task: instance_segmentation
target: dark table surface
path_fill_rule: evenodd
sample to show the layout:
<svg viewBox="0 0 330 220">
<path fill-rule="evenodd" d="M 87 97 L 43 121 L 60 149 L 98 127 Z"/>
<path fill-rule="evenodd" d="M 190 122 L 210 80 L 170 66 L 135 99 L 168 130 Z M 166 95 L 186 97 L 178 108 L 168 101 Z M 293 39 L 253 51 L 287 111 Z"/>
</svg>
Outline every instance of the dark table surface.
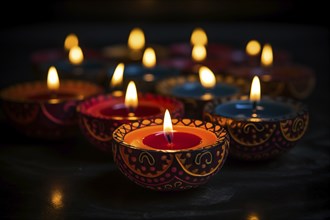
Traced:
<svg viewBox="0 0 330 220">
<path fill-rule="evenodd" d="M 330 177 L 329 168 L 330 163 L 329 100 L 329 33 L 327 28 L 319 26 L 272 24 L 235 23 L 208 23 L 199 25 L 206 29 L 210 42 L 218 42 L 243 48 L 246 42 L 252 38 L 271 43 L 274 48 L 281 48 L 290 52 L 294 61 L 312 67 L 316 74 L 317 85 L 311 97 L 304 101 L 308 105 L 310 112 L 310 124 L 306 134 L 292 150 L 279 158 L 268 162 L 248 163 L 228 159 L 219 173 L 205 185 L 189 191 L 170 193 L 153 192 L 138 186 L 126 179 L 114 165 L 112 157 L 97 150 L 80 134 L 70 140 L 60 141 L 43 141 L 26 138 L 10 127 L 1 113 L 0 118 L 0 130 L 1 134 L 0 147 L 0 219 L 79 219 L 83 218 L 130 219 L 250 219 L 330 219 L 330 214 L 328 189 Z M 69 32 L 75 32 L 83 44 L 97 48 L 116 43 L 126 43 L 128 32 L 134 26 L 130 24 L 84 23 L 74 23 L 70 24 L 52 23 L 50 24 L 17 26 L 3 30 L 1 34 L 1 88 L 14 83 L 34 79 L 29 55 L 36 50 L 62 46 L 62 40 Z M 164 44 L 187 41 L 195 24 L 187 23 L 159 24 L 142 24 L 149 42 Z"/>
</svg>

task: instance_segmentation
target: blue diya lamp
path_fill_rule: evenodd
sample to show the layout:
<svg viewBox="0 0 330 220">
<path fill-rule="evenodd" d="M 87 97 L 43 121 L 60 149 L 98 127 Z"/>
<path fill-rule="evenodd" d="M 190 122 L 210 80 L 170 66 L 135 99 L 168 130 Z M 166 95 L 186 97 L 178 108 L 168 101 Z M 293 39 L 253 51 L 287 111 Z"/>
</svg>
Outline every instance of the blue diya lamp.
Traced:
<svg viewBox="0 0 330 220">
<path fill-rule="evenodd" d="M 240 94 L 242 85 L 238 84 L 233 81 L 231 77 L 223 77 L 219 75 L 214 75 L 211 70 L 204 66 L 202 66 L 199 71 L 200 75 L 194 75 L 180 76 L 168 78 L 162 81 L 157 84 L 157 92 L 161 94 L 171 96 L 176 98 L 182 101 L 185 105 L 185 109 L 186 117 L 190 118 L 194 118 L 201 119 L 204 105 L 209 101 L 215 99 L 215 98 L 236 96 Z"/>
<path fill-rule="evenodd" d="M 106 68 L 107 64 L 105 60 L 100 57 L 88 57 L 84 58 L 83 50 L 78 46 L 71 48 L 67 58 L 51 62 L 43 63 L 41 66 L 41 71 L 44 72 L 51 66 L 55 66 L 63 79 L 82 80 L 86 80 L 102 85 L 107 81 Z"/>
<path fill-rule="evenodd" d="M 123 76 L 124 86 L 130 81 L 134 81 L 139 87 L 142 92 L 155 92 L 155 84 L 156 82 L 168 77 L 178 75 L 180 74 L 180 70 L 171 67 L 167 67 L 156 65 L 156 56 L 154 50 L 151 48 L 147 48 L 144 53 L 142 62 L 144 64 L 131 63 L 125 65 Z M 110 79 L 114 73 L 116 67 L 112 67 L 108 68 L 108 73 Z"/>
<path fill-rule="evenodd" d="M 235 158 L 246 160 L 265 160 L 277 157 L 282 154 L 293 148 L 306 132 L 309 121 L 309 114 L 306 106 L 302 103 L 288 98 L 280 97 L 264 97 L 257 101 L 253 100 L 251 92 L 250 99 L 246 96 L 218 99 L 207 103 L 204 108 L 203 113 L 204 120 L 219 124 L 226 128 L 230 136 L 230 150 L 229 155 Z"/>
</svg>

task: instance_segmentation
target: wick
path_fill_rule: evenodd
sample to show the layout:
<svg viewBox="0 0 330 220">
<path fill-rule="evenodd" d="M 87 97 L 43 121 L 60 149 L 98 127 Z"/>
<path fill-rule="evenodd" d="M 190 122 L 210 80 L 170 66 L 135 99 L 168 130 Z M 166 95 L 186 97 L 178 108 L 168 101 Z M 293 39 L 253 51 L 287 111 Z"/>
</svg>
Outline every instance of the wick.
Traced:
<svg viewBox="0 0 330 220">
<path fill-rule="evenodd" d="M 166 132 L 165 135 L 166 138 L 168 143 L 171 145 L 172 143 L 172 136 L 170 132 Z"/>
<path fill-rule="evenodd" d="M 74 64 L 74 68 L 73 73 L 76 75 L 82 75 L 84 71 L 84 70 L 80 64 Z"/>
<path fill-rule="evenodd" d="M 135 116 L 135 112 L 134 114 L 135 108 L 131 107 L 128 107 L 128 112 L 129 110 L 128 116 L 133 117 Z"/>
<path fill-rule="evenodd" d="M 252 106 L 252 117 L 257 117 L 257 102 L 255 101 L 253 101 Z"/>
<path fill-rule="evenodd" d="M 50 98 L 53 99 L 57 99 L 57 95 L 55 90 L 51 90 L 50 93 Z"/>
</svg>

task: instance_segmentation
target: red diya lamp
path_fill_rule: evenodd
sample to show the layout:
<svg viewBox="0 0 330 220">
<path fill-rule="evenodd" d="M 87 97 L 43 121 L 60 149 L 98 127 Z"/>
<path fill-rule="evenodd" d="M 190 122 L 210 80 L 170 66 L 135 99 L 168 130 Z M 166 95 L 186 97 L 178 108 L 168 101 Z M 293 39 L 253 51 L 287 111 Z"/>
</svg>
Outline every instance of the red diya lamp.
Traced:
<svg viewBox="0 0 330 220">
<path fill-rule="evenodd" d="M 39 75 L 43 76 L 45 71 L 50 67 L 48 66 L 55 66 L 59 69 L 57 64 L 68 60 L 69 51 L 74 47 L 79 46 L 79 40 L 76 34 L 72 33 L 71 33 L 66 36 L 66 37 L 64 41 L 64 47 L 62 48 L 50 48 L 37 51 L 33 52 L 30 57 L 30 60 L 35 73 Z M 87 48 L 83 47 L 82 49 L 84 53 L 85 57 L 85 59 L 92 60 L 97 60 L 101 59 L 101 54 L 97 51 L 90 48 Z"/>
<path fill-rule="evenodd" d="M 183 103 L 173 98 L 163 96 L 150 93 L 137 93 L 134 81 L 132 81 L 128 84 L 125 96 L 119 95 L 117 91 L 110 94 L 102 94 L 83 101 L 77 108 L 80 116 L 80 126 L 83 133 L 90 142 L 99 149 L 103 151 L 111 151 L 112 132 L 119 126 L 124 123 L 132 122 L 143 119 L 147 119 L 159 117 L 159 116 L 164 114 L 165 109 L 170 109 L 174 117 L 181 117 L 184 113 L 184 107 Z"/>
<path fill-rule="evenodd" d="M 229 68 L 226 70 L 227 74 L 237 79 L 238 80 L 242 80 L 247 82 L 251 81 L 254 75 L 258 75 L 260 78 L 262 86 L 264 88 L 264 94 L 274 97 L 279 96 L 285 96 L 293 98 L 302 100 L 308 98 L 311 94 L 315 87 L 316 79 L 314 71 L 310 68 L 306 66 L 299 64 L 294 64 L 292 63 L 284 65 L 273 65 L 273 52 L 272 48 L 270 44 L 265 44 L 262 50 L 261 57 L 261 66 L 238 66 Z"/>
<path fill-rule="evenodd" d="M 232 77 L 225 77 L 219 74 L 215 75 L 208 67 L 202 66 L 199 70 L 199 75 L 192 74 L 184 76 L 176 76 L 167 78 L 158 82 L 156 86 L 156 91 L 160 94 L 177 98 L 183 102 L 185 106 L 185 117 L 189 118 L 202 119 L 203 108 L 206 103 L 211 100 L 217 98 L 221 97 L 225 97 L 236 96 L 240 94 L 242 89 L 241 87 L 244 86 L 232 80 Z"/>
<path fill-rule="evenodd" d="M 131 123 L 126 123 L 118 127 L 113 133 L 113 154 L 114 160 L 120 171 L 130 180 L 140 186 L 157 191 L 180 191 L 195 188 L 208 182 L 222 167 L 227 157 L 229 146 L 229 137 L 225 129 L 221 126 L 199 120 L 189 119 L 171 119 L 168 109 L 165 111 L 164 120 L 160 118 L 142 120 Z"/>
<path fill-rule="evenodd" d="M 202 28 L 195 28 L 191 35 L 190 43 L 181 43 L 173 44 L 169 46 L 169 58 L 160 60 L 160 64 L 164 66 L 173 67 L 179 69 L 184 73 L 198 73 L 199 67 L 203 65 L 207 66 L 217 72 L 224 70 L 227 66 L 232 65 L 232 58 L 234 54 L 232 48 L 227 45 L 223 45 L 215 43 L 209 44 L 207 36 L 205 32 Z"/>
<path fill-rule="evenodd" d="M 130 31 L 127 42 L 127 45 L 121 44 L 112 45 L 104 47 L 102 51 L 103 57 L 104 57 L 112 62 L 119 62 L 130 63 L 141 62 L 141 61 L 143 54 L 144 49 L 145 51 L 146 42 L 145 35 L 142 29 L 138 27 L 135 27 Z M 158 56 L 162 58 L 167 56 L 167 49 L 166 49 L 160 45 L 156 45 L 155 44 L 151 45 L 148 45 L 154 48 L 158 55 Z"/>
<path fill-rule="evenodd" d="M 85 98 L 103 92 L 102 88 L 93 83 L 79 80 L 59 80 L 56 68 L 52 66 L 49 69 L 47 83 L 40 81 L 22 83 L 8 87 L 2 90 L 0 94 L 1 100 L 1 105 L 4 113 L 10 124 L 16 128 L 20 132 L 27 136 L 35 138 L 54 139 L 58 139 L 72 136 L 77 132 L 78 128 L 76 109 L 76 105 Z"/>
<path fill-rule="evenodd" d="M 203 112 L 204 120 L 219 124 L 227 130 L 230 136 L 230 150 L 229 155 L 234 158 L 251 161 L 272 159 L 278 157 L 293 148 L 305 134 L 309 123 L 309 113 L 306 106 L 302 103 L 285 97 L 265 97 L 261 99 L 261 91 L 259 77 L 254 76 L 251 88 L 250 99 L 245 96 L 225 99 L 218 99 L 207 103 L 204 108 Z"/>
</svg>

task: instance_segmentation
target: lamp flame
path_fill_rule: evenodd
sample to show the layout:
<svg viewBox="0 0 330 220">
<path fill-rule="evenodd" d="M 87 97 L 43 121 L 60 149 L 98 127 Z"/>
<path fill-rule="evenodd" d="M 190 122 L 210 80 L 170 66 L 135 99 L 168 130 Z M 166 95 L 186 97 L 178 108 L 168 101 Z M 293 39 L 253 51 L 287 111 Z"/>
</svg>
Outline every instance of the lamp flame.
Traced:
<svg viewBox="0 0 330 220">
<path fill-rule="evenodd" d="M 207 53 L 206 49 L 204 45 L 194 45 L 192 51 L 192 56 L 193 60 L 198 61 L 202 61 L 206 58 L 207 54 Z"/>
<path fill-rule="evenodd" d="M 213 88 L 216 84 L 216 79 L 214 74 L 208 67 L 204 66 L 201 66 L 199 70 L 199 75 L 200 81 L 203 87 L 206 88 Z"/>
<path fill-rule="evenodd" d="M 141 50 L 145 45 L 145 37 L 143 32 L 142 29 L 138 28 L 133 28 L 135 29 L 132 29 L 129 35 L 128 42 L 128 47 L 133 50 Z"/>
<path fill-rule="evenodd" d="M 65 39 L 64 43 L 64 47 L 66 50 L 70 50 L 72 47 L 80 45 L 79 44 L 78 37 L 74 34 L 72 33 L 68 35 Z"/>
<path fill-rule="evenodd" d="M 56 68 L 53 66 L 52 65 L 49 69 L 47 77 L 47 86 L 49 90 L 58 90 L 60 86 L 60 84 L 58 74 Z"/>
<path fill-rule="evenodd" d="M 127 109 L 129 109 L 130 112 L 132 112 L 137 108 L 138 104 L 137 90 L 135 85 L 134 81 L 130 81 L 127 88 L 125 98 L 125 105 Z"/>
<path fill-rule="evenodd" d="M 273 61 L 273 52 L 272 48 L 270 44 L 265 44 L 262 50 L 261 57 L 261 62 L 262 66 L 267 67 L 272 65 Z"/>
<path fill-rule="evenodd" d="M 119 63 L 115 69 L 112 77 L 111 83 L 111 87 L 121 86 L 120 85 L 122 84 L 123 80 L 124 67 L 124 63 Z"/>
<path fill-rule="evenodd" d="M 261 94 L 261 90 L 260 81 L 258 76 L 254 76 L 253 80 L 252 81 L 250 93 L 250 101 L 255 102 L 261 101 L 260 100 Z"/>
<path fill-rule="evenodd" d="M 51 202 L 54 208 L 58 209 L 63 207 L 63 194 L 60 190 L 56 189 L 52 192 L 51 198 Z"/>
<path fill-rule="evenodd" d="M 75 64 L 73 65 L 78 65 L 82 63 L 84 58 L 84 56 L 82 50 L 79 46 L 75 46 L 71 48 L 69 52 L 69 59 L 70 63 Z"/>
<path fill-rule="evenodd" d="M 170 114 L 168 109 L 167 108 L 164 115 L 163 128 L 164 133 L 166 140 L 167 138 L 168 143 L 170 144 L 172 143 L 173 135 L 173 127 Z"/>
<path fill-rule="evenodd" d="M 208 41 L 207 35 L 206 35 L 205 31 L 201 28 L 195 28 L 192 33 L 190 41 L 192 45 L 207 45 Z"/>
<path fill-rule="evenodd" d="M 147 68 L 151 68 L 155 66 L 156 64 L 156 55 L 154 49 L 150 47 L 148 47 L 145 51 L 143 55 L 142 61 L 143 65 Z"/>
<path fill-rule="evenodd" d="M 246 48 L 246 53 L 251 56 L 254 56 L 260 53 L 261 47 L 260 43 L 258 41 L 254 40 L 251 40 L 247 43 Z"/>
</svg>

